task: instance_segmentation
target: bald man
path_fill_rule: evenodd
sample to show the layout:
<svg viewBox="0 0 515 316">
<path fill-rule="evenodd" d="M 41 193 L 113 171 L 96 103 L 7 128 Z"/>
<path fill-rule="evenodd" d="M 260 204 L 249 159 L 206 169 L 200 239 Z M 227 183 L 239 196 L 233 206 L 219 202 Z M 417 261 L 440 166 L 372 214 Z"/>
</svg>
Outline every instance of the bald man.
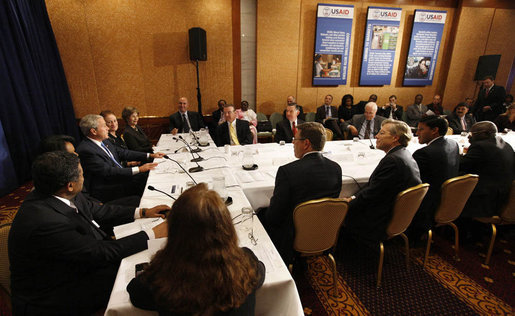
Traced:
<svg viewBox="0 0 515 316">
<path fill-rule="evenodd" d="M 192 111 L 188 111 L 189 105 L 189 100 L 185 97 L 181 97 L 178 101 L 177 107 L 178 111 L 170 116 L 170 125 L 169 129 L 172 134 L 183 133 L 188 133 L 191 131 L 197 131 L 201 128 L 206 127 L 200 114 Z"/>
</svg>

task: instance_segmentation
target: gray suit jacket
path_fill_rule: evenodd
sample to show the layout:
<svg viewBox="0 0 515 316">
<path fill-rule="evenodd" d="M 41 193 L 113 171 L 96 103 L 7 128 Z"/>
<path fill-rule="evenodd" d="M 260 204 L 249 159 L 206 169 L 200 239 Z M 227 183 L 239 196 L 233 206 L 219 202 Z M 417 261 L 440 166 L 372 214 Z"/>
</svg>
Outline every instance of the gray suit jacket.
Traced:
<svg viewBox="0 0 515 316">
<path fill-rule="evenodd" d="M 408 106 L 407 111 L 407 124 L 412 127 L 417 127 L 418 123 L 423 116 L 428 110 L 427 106 L 422 104 L 420 109 L 419 111 L 418 106 L 414 105 L 412 105 Z"/>
<path fill-rule="evenodd" d="M 358 131 L 358 134 L 366 120 L 364 114 L 355 114 L 351 119 L 346 121 L 341 124 L 341 129 L 344 130 L 348 130 L 349 126 L 351 125 L 355 127 Z M 373 120 L 374 122 L 373 133 L 374 137 L 375 137 L 381 128 L 381 124 L 384 119 L 385 121 L 385 118 L 381 116 L 376 115 Z"/>
</svg>

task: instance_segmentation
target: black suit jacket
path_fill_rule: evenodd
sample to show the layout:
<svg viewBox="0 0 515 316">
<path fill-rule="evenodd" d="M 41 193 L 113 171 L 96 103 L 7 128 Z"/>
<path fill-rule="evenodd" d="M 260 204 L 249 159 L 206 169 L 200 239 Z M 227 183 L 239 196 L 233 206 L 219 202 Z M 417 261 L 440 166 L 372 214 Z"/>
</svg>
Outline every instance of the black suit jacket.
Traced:
<svg viewBox="0 0 515 316">
<path fill-rule="evenodd" d="M 402 120 L 403 111 L 403 107 L 399 105 L 397 105 L 396 109 L 393 113 L 392 115 L 393 119 L 398 120 Z M 384 109 L 382 107 L 378 109 L 378 110 L 377 114 L 383 117 L 388 118 L 389 118 L 392 108 L 391 106 Z"/>
<path fill-rule="evenodd" d="M 478 95 L 477 101 L 474 106 L 474 113 L 476 117 L 477 121 L 483 121 L 485 120 L 494 121 L 497 116 L 503 113 L 503 104 L 505 97 L 506 92 L 504 87 L 500 86 L 494 85 L 489 92 L 488 96 L 486 96 L 486 89 L 481 89 Z M 481 109 L 486 106 L 491 106 L 491 110 L 485 112 Z"/>
<path fill-rule="evenodd" d="M 77 149 L 84 172 L 85 181 L 84 183 L 89 193 L 94 197 L 104 202 L 130 195 L 141 195 L 146 179 L 147 173 L 142 174 L 132 175 L 132 168 L 119 168 L 109 157 L 105 151 L 86 137 L 79 145 Z M 128 150 L 115 146 L 110 142 L 105 139 L 104 143 L 109 149 L 118 162 L 125 161 L 145 161 L 148 155 L 145 153 Z"/>
<path fill-rule="evenodd" d="M 407 149 L 401 146 L 397 146 L 389 151 L 386 155 L 380 162 L 370 177 L 367 188 L 366 187 L 356 194 L 356 198 L 349 203 L 349 211 L 345 221 L 347 229 L 352 233 L 358 236 L 365 241 L 376 242 L 386 237 L 385 230 L 392 216 L 393 206 L 396 197 L 398 193 L 408 188 L 421 183 L 420 174 L 417 164 Z"/>
<path fill-rule="evenodd" d="M 453 130 L 453 134 L 460 134 L 463 132 L 468 132 L 472 126 L 472 125 L 476 123 L 475 119 L 472 115 L 467 113 L 465 116 L 466 130 L 463 130 L 461 123 L 461 119 L 454 113 L 447 117 L 448 123 L 449 121 L 449 125 Z"/>
<path fill-rule="evenodd" d="M 298 119 L 305 120 L 305 114 L 303 110 L 303 107 L 302 106 L 297 104 L 297 106 L 299 110 Z M 286 119 L 286 108 L 283 112 L 283 118 Z"/>
<path fill-rule="evenodd" d="M 350 120 L 343 122 L 341 125 L 342 130 L 344 131 L 348 129 L 350 125 L 354 126 L 357 130 L 359 135 L 359 133 L 363 125 L 366 121 L 364 114 L 358 114 L 353 116 Z M 385 118 L 381 116 L 376 115 L 373 120 L 374 122 L 373 133 L 374 138 L 380 130 L 381 129 L 381 125 Z"/>
<path fill-rule="evenodd" d="M 321 123 L 322 125 L 325 118 L 326 120 L 326 116 L 325 105 L 321 105 L 323 106 L 318 107 L 315 115 L 315 121 Z M 332 118 L 338 118 L 338 110 L 336 106 L 331 106 L 331 112 Z"/>
<path fill-rule="evenodd" d="M 291 129 L 289 120 L 286 119 L 276 124 L 276 133 L 274 137 L 275 141 L 279 143 L 280 141 L 284 141 L 287 143 L 291 143 L 294 136 Z M 297 126 L 303 123 L 305 122 L 303 120 L 297 119 Z"/>
<path fill-rule="evenodd" d="M 238 140 L 241 145 L 248 144 L 253 144 L 253 137 L 249 127 L 249 123 L 248 121 L 236 119 L 236 131 Z M 230 139 L 229 131 L 228 122 L 218 125 L 216 132 L 216 142 L 217 146 L 223 146 L 227 144 L 231 144 Z"/>
<path fill-rule="evenodd" d="M 191 128 L 193 131 L 197 131 L 201 128 L 205 128 L 205 125 L 201 116 L 199 113 L 191 111 L 187 111 L 187 116 L 190 123 Z M 170 123 L 169 127 L 170 131 L 176 128 L 178 129 L 179 133 L 183 133 L 183 124 L 181 114 L 180 112 L 176 112 L 169 117 L 170 121 Z"/>
<path fill-rule="evenodd" d="M 426 231 L 432 223 L 435 212 L 440 202 L 441 192 L 441 185 L 448 179 L 458 176 L 459 170 L 459 148 L 457 143 L 453 140 L 448 139 L 444 137 L 440 137 L 427 146 L 417 150 L 413 156 L 419 168 L 422 182 L 430 184 L 429 189 L 421 205 L 412 222 L 411 226 L 419 228 Z"/>
<path fill-rule="evenodd" d="M 106 305 L 116 276 L 120 260 L 125 257 L 146 249 L 148 237 L 144 231 L 118 240 L 102 240 L 90 224 L 73 209 L 55 197 L 42 195 L 36 190 L 28 195 L 19 210 L 13 222 L 9 235 L 8 246 L 11 274 L 12 301 L 15 313 L 35 315 L 40 313 L 45 315 L 91 313 Z M 81 213 L 90 220 L 95 220 L 98 224 L 110 227 L 130 222 L 134 219 L 134 208 L 92 203 L 80 193 L 72 200 Z"/>
<path fill-rule="evenodd" d="M 293 217 L 293 210 L 299 204 L 306 201 L 327 197 L 331 197 L 335 198 L 339 196 L 342 184 L 342 174 L 341 167 L 335 162 L 324 157 L 319 153 L 311 153 L 298 160 L 280 167 L 277 172 L 273 195 L 270 201 L 270 205 L 265 214 L 265 225 L 274 244 L 286 263 L 290 263 L 293 256 L 293 240 L 294 236 Z"/>
<path fill-rule="evenodd" d="M 136 124 L 136 130 L 129 126 L 125 126 L 123 133 L 123 137 L 128 148 L 128 149 L 141 152 L 152 153 L 153 151 L 151 142 L 146 135 L 142 129 Z"/>
<path fill-rule="evenodd" d="M 460 164 L 460 171 L 479 175 L 479 181 L 466 204 L 462 214 L 463 217 L 478 217 L 498 215 L 501 206 L 506 202 L 514 175 L 514 155 L 513 148 L 499 137 L 494 138 L 496 139 L 491 139 L 473 142 L 468 149 L 467 154 L 461 157 Z"/>
</svg>

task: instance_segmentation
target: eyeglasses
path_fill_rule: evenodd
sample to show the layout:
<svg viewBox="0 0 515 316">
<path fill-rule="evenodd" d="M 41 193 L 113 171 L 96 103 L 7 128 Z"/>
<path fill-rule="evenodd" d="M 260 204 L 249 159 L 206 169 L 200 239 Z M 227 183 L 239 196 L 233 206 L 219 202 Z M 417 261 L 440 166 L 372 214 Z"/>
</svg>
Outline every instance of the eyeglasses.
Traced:
<svg viewBox="0 0 515 316">
<path fill-rule="evenodd" d="M 293 137 L 292 140 L 292 142 L 297 141 L 307 140 L 305 139 L 307 138 L 297 138 Z"/>
</svg>

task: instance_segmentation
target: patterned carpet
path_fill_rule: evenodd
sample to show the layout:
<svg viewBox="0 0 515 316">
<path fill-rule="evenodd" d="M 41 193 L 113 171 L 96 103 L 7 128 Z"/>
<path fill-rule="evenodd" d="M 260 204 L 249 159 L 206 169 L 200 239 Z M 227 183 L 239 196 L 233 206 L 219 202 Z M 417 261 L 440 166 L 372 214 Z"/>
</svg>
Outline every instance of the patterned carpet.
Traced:
<svg viewBox="0 0 515 316">
<path fill-rule="evenodd" d="M 423 249 L 410 250 L 410 268 L 406 271 L 404 254 L 397 243 L 393 242 L 385 246 L 385 259 L 383 269 L 383 280 L 381 288 L 376 288 L 378 253 L 371 249 L 365 248 L 346 236 L 340 242 L 336 256 L 338 274 L 338 294 L 335 298 L 332 294 L 332 275 L 327 257 L 309 257 L 301 268 L 294 269 L 294 274 L 306 315 L 515 315 L 515 259 L 513 255 L 515 237 L 508 240 L 498 237 L 490 266 L 483 265 L 484 257 L 479 254 L 485 251 L 484 246 L 480 244 L 461 245 L 459 262 L 453 259 L 454 252 L 450 241 L 440 238 L 437 234 L 426 269 L 422 269 L 423 257 Z"/>
<path fill-rule="evenodd" d="M 337 296 L 332 295 L 333 278 L 327 257 L 312 257 L 302 261 L 294 267 L 294 276 L 304 309 L 305 314 L 318 316 L 331 315 L 515 315 L 515 232 L 513 226 L 500 227 L 489 267 L 483 264 L 489 236 L 487 231 L 481 232 L 483 240 L 477 243 L 460 243 L 460 261 L 454 260 L 454 251 L 451 238 L 444 237 L 445 231 L 437 231 L 426 268 L 422 268 L 423 258 L 423 249 L 411 249 L 409 271 L 405 266 L 405 257 L 399 242 L 394 240 L 385 245 L 385 255 L 382 287 L 376 288 L 378 252 L 362 245 L 345 235 L 341 235 L 335 257 L 338 271 Z M 10 194 L 0 198 L 0 223 L 12 221 L 25 196 L 31 191 L 32 183 L 29 182 Z M 7 315 L 2 307 L 2 297 L 0 297 L 0 315 Z"/>
</svg>

